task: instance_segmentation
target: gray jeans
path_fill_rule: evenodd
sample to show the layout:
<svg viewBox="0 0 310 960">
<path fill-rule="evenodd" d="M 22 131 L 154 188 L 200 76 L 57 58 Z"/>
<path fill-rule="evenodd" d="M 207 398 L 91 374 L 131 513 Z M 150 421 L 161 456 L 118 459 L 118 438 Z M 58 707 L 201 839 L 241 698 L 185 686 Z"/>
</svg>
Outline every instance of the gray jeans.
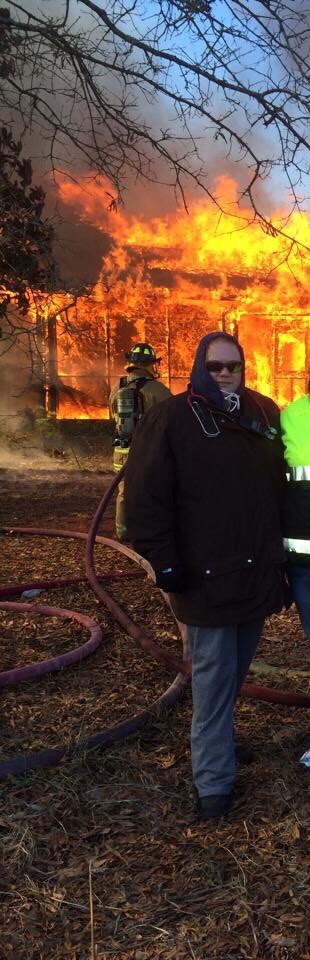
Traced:
<svg viewBox="0 0 310 960">
<path fill-rule="evenodd" d="M 192 652 L 192 683 L 193 713 L 191 739 L 193 779 L 199 795 L 202 796 L 231 793 L 236 775 L 236 766 L 233 722 L 234 704 L 256 650 L 262 631 L 264 621 L 257 620 L 242 624 L 213 628 L 187 626 L 189 644 Z"/>
</svg>

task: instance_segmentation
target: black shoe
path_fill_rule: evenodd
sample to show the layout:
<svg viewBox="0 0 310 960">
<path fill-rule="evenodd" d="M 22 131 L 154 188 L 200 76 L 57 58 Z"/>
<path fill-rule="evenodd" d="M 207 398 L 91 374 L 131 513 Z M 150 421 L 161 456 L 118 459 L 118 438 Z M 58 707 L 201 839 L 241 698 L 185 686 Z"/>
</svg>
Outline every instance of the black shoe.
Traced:
<svg viewBox="0 0 310 960">
<path fill-rule="evenodd" d="M 250 765 L 255 759 L 255 755 L 253 751 L 249 748 L 240 744 L 240 745 L 237 744 L 235 748 L 236 760 L 238 764 L 245 766 Z"/>
<path fill-rule="evenodd" d="M 221 817 L 227 813 L 231 803 L 232 793 L 227 794 L 209 795 L 199 797 L 197 802 L 199 815 L 204 820 Z"/>
</svg>

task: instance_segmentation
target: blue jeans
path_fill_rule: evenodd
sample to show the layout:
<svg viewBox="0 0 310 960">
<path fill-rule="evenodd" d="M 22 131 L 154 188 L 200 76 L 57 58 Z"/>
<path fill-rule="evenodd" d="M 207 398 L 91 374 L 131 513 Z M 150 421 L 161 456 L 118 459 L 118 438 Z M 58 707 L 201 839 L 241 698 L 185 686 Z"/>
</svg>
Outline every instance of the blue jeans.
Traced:
<svg viewBox="0 0 310 960">
<path fill-rule="evenodd" d="M 310 567 L 305 567 L 293 564 L 288 564 L 288 577 L 292 590 L 294 601 L 296 605 L 302 626 L 306 635 L 310 640 Z"/>
<path fill-rule="evenodd" d="M 242 624 L 212 628 L 187 626 L 188 636 L 192 652 L 192 682 L 193 712 L 191 741 L 193 778 L 199 796 L 222 794 L 230 794 L 236 775 L 236 767 L 233 720 L 235 701 L 245 678 L 254 655 L 262 632 L 263 624 L 261 619 Z"/>
</svg>

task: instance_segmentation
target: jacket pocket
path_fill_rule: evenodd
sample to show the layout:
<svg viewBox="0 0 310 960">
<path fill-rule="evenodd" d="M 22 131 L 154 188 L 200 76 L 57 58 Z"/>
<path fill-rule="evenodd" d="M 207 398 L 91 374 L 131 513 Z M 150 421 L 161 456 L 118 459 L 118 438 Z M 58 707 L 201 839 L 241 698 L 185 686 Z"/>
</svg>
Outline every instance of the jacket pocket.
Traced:
<svg viewBox="0 0 310 960">
<path fill-rule="evenodd" d="M 255 559 L 252 553 L 248 552 L 219 560 L 211 561 L 205 565 L 204 574 L 204 587 L 208 598 L 213 605 L 219 605 L 249 599 L 255 596 L 256 588 L 256 571 Z"/>
</svg>

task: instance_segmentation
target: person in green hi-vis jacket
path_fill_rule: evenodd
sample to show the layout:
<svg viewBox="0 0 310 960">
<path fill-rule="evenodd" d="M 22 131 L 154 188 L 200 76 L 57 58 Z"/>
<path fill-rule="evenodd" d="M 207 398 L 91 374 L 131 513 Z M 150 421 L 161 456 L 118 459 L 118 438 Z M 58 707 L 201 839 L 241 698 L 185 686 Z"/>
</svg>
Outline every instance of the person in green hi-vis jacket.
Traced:
<svg viewBox="0 0 310 960">
<path fill-rule="evenodd" d="M 310 380 L 307 394 L 291 403 L 282 411 L 281 416 L 282 437 L 285 450 L 285 457 L 288 468 L 288 481 L 286 490 L 284 516 L 284 545 L 288 562 L 288 577 L 301 622 L 306 635 L 310 640 Z"/>
</svg>

